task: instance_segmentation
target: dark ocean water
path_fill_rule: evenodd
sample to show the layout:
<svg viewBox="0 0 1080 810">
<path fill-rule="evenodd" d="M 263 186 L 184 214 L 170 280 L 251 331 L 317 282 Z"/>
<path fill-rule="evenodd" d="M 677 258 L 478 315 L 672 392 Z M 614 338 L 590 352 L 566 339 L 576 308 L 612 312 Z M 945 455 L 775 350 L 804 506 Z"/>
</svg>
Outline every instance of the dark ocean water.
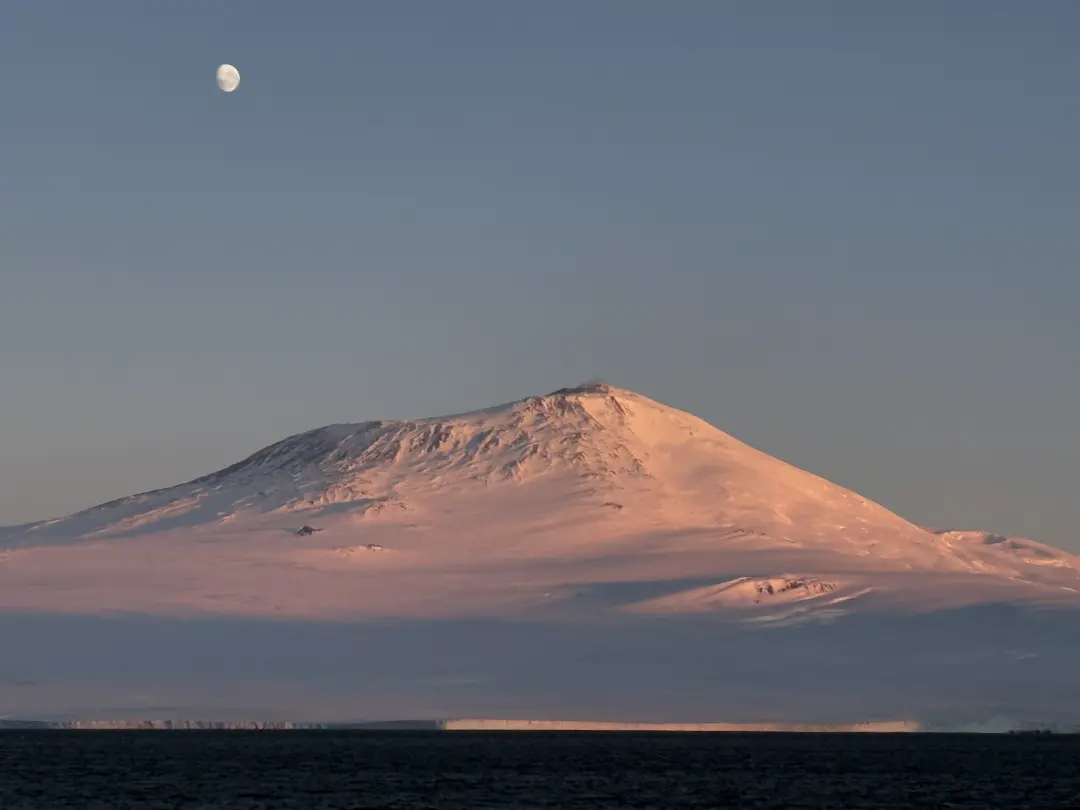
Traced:
<svg viewBox="0 0 1080 810">
<path fill-rule="evenodd" d="M 89 732 L 37 731 L 0 733 L 0 807 L 4 810 L 167 808 L 171 810 L 392 808 L 396 810 L 505 808 L 857 808 L 1080 808 L 1080 736 L 703 734 L 239 732 Z"/>
</svg>

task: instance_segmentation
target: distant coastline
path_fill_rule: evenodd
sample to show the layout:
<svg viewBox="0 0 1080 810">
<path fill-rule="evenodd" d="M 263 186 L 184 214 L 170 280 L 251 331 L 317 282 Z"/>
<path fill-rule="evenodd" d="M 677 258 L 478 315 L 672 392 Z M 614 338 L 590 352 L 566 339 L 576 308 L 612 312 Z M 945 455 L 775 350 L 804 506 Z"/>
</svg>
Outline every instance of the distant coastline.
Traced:
<svg viewBox="0 0 1080 810">
<path fill-rule="evenodd" d="M 822 724 L 802 723 L 660 723 L 557 720 L 474 719 L 316 722 L 300 721 L 114 718 L 108 719 L 35 720 L 31 719 L 0 719 L 0 730 L 72 730 L 251 731 L 293 731 L 312 730 L 339 731 L 523 732 L 582 732 L 763 733 L 872 733 L 969 732 L 1010 733 L 1078 733 L 1080 729 L 1055 728 L 1044 724 L 1020 724 L 1010 727 L 1000 722 L 981 724 L 946 726 L 931 725 L 909 720 Z"/>
</svg>

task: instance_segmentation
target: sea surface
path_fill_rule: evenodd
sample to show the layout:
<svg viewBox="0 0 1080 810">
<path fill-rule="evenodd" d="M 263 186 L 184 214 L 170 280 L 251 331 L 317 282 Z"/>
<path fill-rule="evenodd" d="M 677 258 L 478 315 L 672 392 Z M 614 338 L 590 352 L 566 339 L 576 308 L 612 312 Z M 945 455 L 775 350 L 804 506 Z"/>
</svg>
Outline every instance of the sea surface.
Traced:
<svg viewBox="0 0 1080 810">
<path fill-rule="evenodd" d="M 367 808 L 470 810 L 474 808 L 824 808 L 843 810 L 858 808 L 1080 808 L 1080 736 L 868 734 L 486 733 L 453 732 L 12 731 L 0 733 L 0 809 L 15 810 L 158 808 L 173 810 L 257 810 Z"/>
</svg>

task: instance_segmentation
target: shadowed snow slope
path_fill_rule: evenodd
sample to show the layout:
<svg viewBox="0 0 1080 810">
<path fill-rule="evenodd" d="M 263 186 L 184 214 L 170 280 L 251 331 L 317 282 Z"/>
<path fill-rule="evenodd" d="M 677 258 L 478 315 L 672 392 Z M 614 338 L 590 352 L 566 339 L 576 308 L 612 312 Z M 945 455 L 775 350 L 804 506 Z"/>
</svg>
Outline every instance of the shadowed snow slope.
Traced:
<svg viewBox="0 0 1080 810">
<path fill-rule="evenodd" d="M 0 661 L 0 704 L 47 709 L 158 706 L 287 708 L 304 716 L 379 711 L 405 716 L 499 716 L 589 720 L 851 722 L 961 716 L 972 723 L 1007 711 L 1052 713 L 1076 682 L 1080 575 L 1077 557 L 1035 542 L 982 533 L 923 529 L 858 495 L 761 453 L 690 415 L 630 392 L 598 383 L 447 418 L 334 425 L 287 438 L 224 470 L 172 488 L 139 494 L 52 521 L 0 529 L 0 648 L 19 652 Z M 298 659 L 263 660 L 269 648 L 293 651 L 316 669 L 304 670 Z"/>
</svg>

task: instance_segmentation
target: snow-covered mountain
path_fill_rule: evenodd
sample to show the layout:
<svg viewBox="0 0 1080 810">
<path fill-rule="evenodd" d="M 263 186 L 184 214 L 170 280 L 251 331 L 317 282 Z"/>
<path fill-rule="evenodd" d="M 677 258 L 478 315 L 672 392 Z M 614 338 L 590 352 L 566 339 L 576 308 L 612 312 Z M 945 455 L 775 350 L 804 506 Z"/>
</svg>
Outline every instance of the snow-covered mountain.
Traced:
<svg viewBox="0 0 1080 810">
<path fill-rule="evenodd" d="M 140 643 L 147 651 L 178 626 L 220 628 L 165 647 L 199 650 L 183 660 L 199 659 L 224 624 L 198 624 L 198 619 L 261 621 L 245 625 L 244 640 L 269 620 L 364 628 L 367 650 L 406 655 L 397 668 L 364 657 L 365 683 L 387 677 L 380 701 L 422 671 L 429 679 L 394 711 L 478 714 L 489 699 L 509 713 L 593 712 L 583 719 L 855 722 L 874 718 L 869 696 L 885 689 L 903 713 L 938 699 L 932 679 L 974 672 L 1022 680 L 984 692 L 973 686 L 963 694 L 999 710 L 1049 699 L 1053 689 L 1042 684 L 1033 697 L 1030 663 L 1057 655 L 1080 613 L 1080 559 L 1037 542 L 984 533 L 924 529 L 849 491 L 743 444 L 700 419 L 629 391 L 595 383 L 461 415 L 430 419 L 333 425 L 287 438 L 230 467 L 175 487 L 127 497 L 56 520 L 0 529 L 0 649 L 22 643 L 28 615 L 52 628 L 59 617 L 140 616 L 166 623 Z M 817 670 L 783 678 L 761 662 L 803 660 L 851 656 L 851 667 L 820 679 Z M 538 686 L 531 671 L 507 675 L 492 645 L 520 663 L 542 648 L 548 680 Z M 487 678 L 497 685 L 471 703 L 445 697 Z M 673 666 L 689 679 L 676 700 L 665 680 Z M 553 696 L 583 689 L 591 682 L 591 697 L 553 704 Z M 809 676 L 819 688 L 845 689 L 843 697 L 810 697 Z M 931 682 L 899 674 L 919 660 Z M 318 647 L 307 650 L 311 661 L 345 654 Z M 1080 663 L 1071 659 L 1055 664 L 1058 676 Z M 920 684 L 923 692 L 904 703 L 904 689 Z M 286 644 L 301 649 L 313 636 L 301 634 Z M 591 674 L 570 675 L 597 655 Z M 528 681 L 532 697 L 508 697 Z M 701 692 L 721 672 L 731 679 Z M 698 693 L 698 710 L 682 704 Z M 619 694 L 619 677 L 634 680 Z M 0 704 L 6 694 L 0 665 Z"/>
<path fill-rule="evenodd" d="M 284 439 L 223 470 L 181 485 L 114 501 L 62 519 L 4 530 L 0 537 L 0 606 L 78 610 L 192 611 L 334 617 L 593 614 L 598 611 L 725 614 L 774 622 L 872 608 L 919 609 L 1006 602 L 1080 605 L 1080 559 L 1039 543 L 977 532 L 931 531 L 915 526 L 867 499 L 755 450 L 697 418 L 631 392 L 596 383 L 449 418 L 333 425 Z M 25 587 L 48 571 L 56 590 Z"/>
</svg>

